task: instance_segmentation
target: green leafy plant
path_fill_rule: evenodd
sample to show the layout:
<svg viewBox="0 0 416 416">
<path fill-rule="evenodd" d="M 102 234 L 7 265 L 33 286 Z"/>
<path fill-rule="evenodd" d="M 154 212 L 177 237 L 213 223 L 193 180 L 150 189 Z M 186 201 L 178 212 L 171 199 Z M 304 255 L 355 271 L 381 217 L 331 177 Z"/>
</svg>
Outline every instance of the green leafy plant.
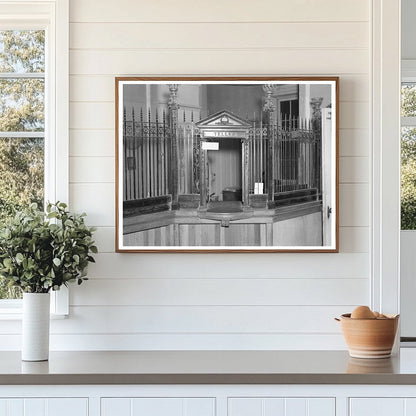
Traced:
<svg viewBox="0 0 416 416">
<path fill-rule="evenodd" d="M 0 231 L 0 275 L 10 287 L 17 286 L 25 292 L 36 293 L 46 293 L 51 290 L 57 290 L 63 285 L 67 286 L 69 282 L 77 281 L 80 285 L 86 277 L 89 262 L 95 262 L 91 254 L 98 253 L 91 234 L 96 230 L 85 225 L 84 221 L 85 213 L 79 215 L 70 213 L 64 203 L 58 202 L 54 204 L 48 203 L 45 213 L 39 210 L 37 204 L 32 204 L 18 212 L 11 218 L 6 221 Z"/>
</svg>

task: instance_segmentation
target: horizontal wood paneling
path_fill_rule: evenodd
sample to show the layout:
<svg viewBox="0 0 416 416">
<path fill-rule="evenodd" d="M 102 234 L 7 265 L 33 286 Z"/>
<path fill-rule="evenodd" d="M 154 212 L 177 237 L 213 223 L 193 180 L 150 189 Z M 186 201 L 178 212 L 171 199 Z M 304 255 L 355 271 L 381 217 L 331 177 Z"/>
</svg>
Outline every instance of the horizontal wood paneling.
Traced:
<svg viewBox="0 0 416 416">
<path fill-rule="evenodd" d="M 313 349 L 346 350 L 345 341 L 341 333 L 320 333 L 316 334 L 306 333 L 297 333 L 264 334 L 197 334 L 154 334 L 138 334 L 134 333 L 124 334 L 81 334 L 77 333 L 56 335 L 51 333 L 50 342 L 51 350 L 77 351 L 84 350 L 181 350 L 207 350 L 214 349 L 233 350 L 243 349 L 252 350 L 309 350 Z M 0 334 L 0 351 L 17 350 L 21 349 L 21 334 L 4 335 Z"/>
<path fill-rule="evenodd" d="M 115 189 L 113 183 L 77 183 L 69 185 L 69 193 L 71 209 L 76 212 L 86 212 L 87 214 L 86 223 L 93 226 L 115 226 Z"/>
<path fill-rule="evenodd" d="M 111 129 L 103 130 L 98 129 L 92 130 L 70 130 L 70 150 L 69 148 L 70 156 L 74 157 L 79 156 L 104 157 L 115 157 L 115 138 L 114 125 Z"/>
<path fill-rule="evenodd" d="M 369 226 L 370 224 L 369 212 L 370 188 L 368 184 L 339 184 L 339 220 L 340 226 Z"/>
<path fill-rule="evenodd" d="M 255 5 L 249 0 L 235 0 L 226 2 L 215 0 L 196 7 L 195 2 L 191 0 L 180 0 L 173 2 L 167 0 L 152 2 L 141 0 L 133 2 L 129 0 L 119 0 L 116 4 L 111 0 L 70 0 L 70 22 L 79 22 L 160 22 L 263 22 L 284 21 L 289 22 L 312 21 L 368 21 L 370 12 L 369 5 L 361 0 L 316 0 L 312 1 L 304 0 L 281 1 L 269 0 L 263 0 L 261 5 Z"/>
<path fill-rule="evenodd" d="M 369 249 L 369 231 L 368 227 L 340 227 L 339 234 L 340 232 L 340 251 L 343 253 L 367 253 Z M 114 253 L 115 249 L 115 229 L 113 225 L 108 227 L 98 227 L 94 235 L 94 237 L 100 253 Z"/>
<path fill-rule="evenodd" d="M 51 332 L 55 334 L 62 333 L 107 334 L 116 333 L 175 333 L 179 332 L 184 335 L 188 333 L 274 333 L 285 332 L 293 333 L 302 332 L 313 333 L 317 332 L 336 333 L 340 331 L 339 324 L 332 319 L 344 313 L 350 312 L 355 306 L 255 306 L 171 306 L 164 307 L 156 306 L 112 307 L 86 306 L 70 308 L 71 319 L 52 323 Z"/>
<path fill-rule="evenodd" d="M 340 157 L 339 162 L 339 167 L 340 183 L 369 183 L 369 162 L 368 157 Z"/>
<path fill-rule="evenodd" d="M 265 349 L 346 348 L 339 326 L 332 318 L 369 302 L 370 194 L 371 172 L 369 99 L 370 85 L 370 1 L 356 0 L 266 0 L 259 5 L 248 0 L 197 4 L 188 0 L 152 2 L 121 0 L 71 0 L 70 5 L 70 181 L 70 202 L 72 210 L 88 212 L 87 223 L 98 227 L 95 237 L 100 251 L 96 256 L 97 263 L 90 266 L 90 280 L 71 292 L 70 319 L 52 322 L 51 347 L 57 349 Z M 115 197 L 114 180 L 114 76 L 145 75 L 324 75 L 340 76 L 340 254 L 114 254 Z M 20 323 L 13 322 L 0 326 L 0 349 L 4 349 L 5 333 L 9 344 L 19 348 Z"/>
<path fill-rule="evenodd" d="M 339 134 L 339 152 L 340 156 L 368 156 L 370 147 L 370 133 L 368 128 L 358 129 L 353 129 L 349 128 L 347 129 L 340 129 Z"/>
<path fill-rule="evenodd" d="M 244 279 L 234 278 L 230 279 L 213 277 L 209 279 L 178 279 L 162 278 L 118 279 L 117 283 L 110 279 L 96 279 L 92 278 L 81 287 L 74 287 L 71 294 L 71 305 L 77 306 L 88 305 L 127 305 L 131 306 L 138 305 L 189 305 L 257 305 L 344 305 L 365 304 L 368 296 L 368 279 L 316 279 L 311 278 L 301 279 L 264 279 L 260 278 L 250 279 Z M 315 296 L 309 296 L 313 291 Z"/>
<path fill-rule="evenodd" d="M 114 253 L 115 249 L 115 226 L 110 226 L 108 227 L 97 227 L 94 233 L 94 240 L 97 246 L 100 253 Z"/>
<path fill-rule="evenodd" d="M 70 129 L 70 156 L 89 156 L 96 157 L 100 156 L 107 157 L 115 155 L 115 136 L 114 126 L 107 129 Z M 369 129 L 349 129 L 340 129 L 339 136 L 339 148 L 340 156 L 368 156 L 369 152 Z M 78 103 L 73 105 L 78 106 Z"/>
<path fill-rule="evenodd" d="M 295 334 L 311 334 L 315 333 L 334 334 L 340 334 L 340 325 L 333 318 L 352 311 L 356 305 L 311 306 L 200 306 L 70 306 L 70 319 L 51 320 L 51 334 L 55 335 L 62 334 L 152 334 L 179 334 L 183 336 L 187 334 L 236 334 L 276 334 L 280 333 Z M 1 321 L 0 334 L 21 334 L 21 321 Z M 238 349 L 245 349 L 241 345 Z"/>
<path fill-rule="evenodd" d="M 89 216 L 88 222 L 92 225 L 99 226 L 113 226 L 115 223 L 115 191 L 114 184 L 110 183 L 71 183 L 70 188 L 71 207 L 76 211 L 84 211 L 88 212 Z M 369 196 L 369 188 L 368 184 L 355 183 L 351 184 L 339 184 L 340 194 L 340 202 L 339 209 L 341 226 L 369 226 L 369 214 L 368 210 Z"/>
<path fill-rule="evenodd" d="M 343 226 L 345 227 L 340 227 L 339 233 L 340 241 L 340 252 L 346 253 L 350 252 L 361 253 L 365 253 L 369 252 L 369 247 L 370 231 L 368 227 L 347 227 Z"/>
<path fill-rule="evenodd" d="M 94 183 L 99 182 L 104 183 L 106 182 L 115 183 L 115 162 L 114 157 L 94 157 L 96 158 L 91 157 L 70 157 L 70 182 L 90 182 Z"/>
<path fill-rule="evenodd" d="M 72 75 L 70 78 L 70 101 L 91 101 L 96 102 L 109 101 L 114 102 L 115 98 L 115 76 L 105 75 L 100 76 L 94 75 Z"/>
<path fill-rule="evenodd" d="M 364 102 L 340 102 L 339 107 L 339 127 L 342 129 L 349 128 L 360 129 L 364 129 L 369 128 L 369 107 L 368 103 Z"/>
<path fill-rule="evenodd" d="M 97 263 L 90 266 L 90 277 L 108 278 L 110 279 L 121 278 L 157 277 L 162 278 L 167 276 L 171 279 L 184 278 L 227 278 L 231 277 L 250 278 L 274 278 L 278 277 L 289 278 L 367 278 L 369 273 L 368 255 L 364 253 L 343 253 L 330 255 L 321 253 L 309 254 L 286 253 L 242 254 L 204 254 L 194 253 L 190 255 L 180 255 L 173 253 L 140 254 L 104 253 L 96 255 Z M 185 262 L 187 267 L 183 267 Z"/>
<path fill-rule="evenodd" d="M 70 127 L 78 129 L 112 129 L 115 125 L 115 110 L 113 102 L 72 102 L 70 105 L 71 114 L 70 121 Z M 358 102 L 341 102 L 339 107 L 340 115 L 339 123 L 341 129 L 349 128 L 362 129 L 369 127 L 369 114 L 368 103 Z"/>
<path fill-rule="evenodd" d="M 70 128 L 85 129 L 114 129 L 115 123 L 115 108 L 113 104 L 108 102 L 101 102 L 87 103 L 81 102 L 79 103 L 70 103 L 70 118 L 69 122 Z"/>
<path fill-rule="evenodd" d="M 105 101 L 114 102 L 115 98 L 115 75 L 74 75 L 70 77 L 70 101 L 86 101 L 101 102 Z M 364 75 L 345 74 L 340 79 L 340 101 L 361 101 L 368 102 L 369 96 L 369 89 L 368 76 Z"/>
<path fill-rule="evenodd" d="M 341 101 L 360 101 L 369 102 L 369 80 L 368 75 L 364 74 L 360 74 L 356 75 L 352 74 L 345 74 L 340 77 L 339 84 L 339 95 Z"/>
<path fill-rule="evenodd" d="M 83 155 L 81 156 L 74 156 L 70 157 L 70 182 L 106 182 L 115 183 L 115 162 L 114 157 L 100 156 Z M 341 156 L 339 160 L 340 176 L 340 183 L 368 183 L 369 179 L 369 164 L 368 157 L 355 157 Z M 96 146 L 100 149 L 106 146 L 106 142 L 100 147 L 100 140 L 106 140 L 97 136 Z M 84 150 L 91 153 L 95 152 L 95 150 Z M 110 153 L 110 149 L 102 151 Z M 111 143 L 113 148 L 114 143 Z"/>
<path fill-rule="evenodd" d="M 283 49 L 270 49 L 188 50 L 70 50 L 70 74 L 127 75 L 209 75 L 281 75 L 336 75 L 356 73 L 361 74 L 366 74 L 368 69 L 368 51 L 364 49 Z"/>
<path fill-rule="evenodd" d="M 195 49 L 216 48 L 220 49 L 239 48 L 274 48 L 278 47 L 291 48 L 301 47 L 320 48 L 364 48 L 368 47 L 367 22 L 349 22 L 343 23 L 326 22 L 324 23 L 156 23 L 151 25 L 144 23 L 74 23 L 69 26 L 72 33 L 70 47 L 74 49 Z"/>
</svg>

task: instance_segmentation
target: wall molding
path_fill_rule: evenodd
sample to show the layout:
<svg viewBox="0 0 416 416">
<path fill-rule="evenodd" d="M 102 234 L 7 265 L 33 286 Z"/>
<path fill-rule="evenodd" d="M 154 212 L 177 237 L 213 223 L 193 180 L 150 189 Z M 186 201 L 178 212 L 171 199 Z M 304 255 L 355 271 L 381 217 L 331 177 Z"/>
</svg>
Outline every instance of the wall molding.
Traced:
<svg viewBox="0 0 416 416">
<path fill-rule="evenodd" d="M 378 310 L 389 313 L 399 313 L 400 309 L 400 168 L 400 81 L 401 77 L 400 64 L 400 36 L 401 0 L 372 0 L 372 88 L 370 100 L 372 104 L 372 171 L 373 175 L 372 188 L 372 216 L 371 301 L 372 308 Z"/>
</svg>

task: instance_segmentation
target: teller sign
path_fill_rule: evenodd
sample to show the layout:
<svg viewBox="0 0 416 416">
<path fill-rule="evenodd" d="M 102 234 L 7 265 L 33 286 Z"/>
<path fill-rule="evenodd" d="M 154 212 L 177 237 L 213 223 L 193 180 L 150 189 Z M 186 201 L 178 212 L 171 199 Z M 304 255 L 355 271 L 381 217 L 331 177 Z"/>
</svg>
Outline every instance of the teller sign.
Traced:
<svg viewBox="0 0 416 416">
<path fill-rule="evenodd" d="M 219 150 L 219 142 L 202 142 L 202 150 Z"/>
</svg>

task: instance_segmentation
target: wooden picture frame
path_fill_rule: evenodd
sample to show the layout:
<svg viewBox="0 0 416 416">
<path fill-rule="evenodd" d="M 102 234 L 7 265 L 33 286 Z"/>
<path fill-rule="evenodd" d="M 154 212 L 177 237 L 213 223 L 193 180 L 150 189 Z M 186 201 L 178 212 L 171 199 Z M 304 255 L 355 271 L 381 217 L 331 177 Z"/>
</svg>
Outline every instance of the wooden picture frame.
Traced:
<svg viewBox="0 0 416 416">
<path fill-rule="evenodd" d="M 115 81 L 116 143 L 116 252 L 237 252 L 338 252 L 339 243 L 338 230 L 338 148 L 339 110 L 338 77 L 117 77 Z"/>
</svg>

